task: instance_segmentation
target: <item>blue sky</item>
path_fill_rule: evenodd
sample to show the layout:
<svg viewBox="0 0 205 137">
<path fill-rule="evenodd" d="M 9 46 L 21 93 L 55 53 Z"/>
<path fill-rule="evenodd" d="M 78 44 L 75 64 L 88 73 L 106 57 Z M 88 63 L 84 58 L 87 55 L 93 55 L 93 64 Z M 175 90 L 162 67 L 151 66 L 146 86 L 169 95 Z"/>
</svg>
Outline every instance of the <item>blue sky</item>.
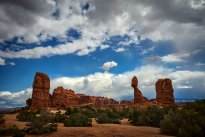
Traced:
<svg viewBox="0 0 205 137">
<path fill-rule="evenodd" d="M 5 106 L 11 107 L 24 105 L 26 98 L 31 97 L 32 90 L 31 88 L 35 72 L 43 72 L 49 75 L 51 82 L 51 86 L 50 93 L 58 86 L 75 90 L 78 94 L 79 92 L 91 95 L 111 97 L 118 100 L 125 99 L 133 99 L 133 90 L 130 86 L 130 80 L 135 74 L 139 79 L 139 87 L 143 94 L 149 98 L 155 98 L 155 82 L 160 78 L 169 78 L 173 81 L 175 98 L 188 99 L 198 99 L 205 98 L 205 38 L 205 0 L 174 0 L 170 1 L 158 0 L 132 0 L 128 1 L 116 0 L 104 0 L 103 2 L 99 0 L 74 1 L 60 0 L 21 0 L 17 1 L 11 0 L 6 1 L 0 1 L 0 75 L 0 107 Z"/>
</svg>

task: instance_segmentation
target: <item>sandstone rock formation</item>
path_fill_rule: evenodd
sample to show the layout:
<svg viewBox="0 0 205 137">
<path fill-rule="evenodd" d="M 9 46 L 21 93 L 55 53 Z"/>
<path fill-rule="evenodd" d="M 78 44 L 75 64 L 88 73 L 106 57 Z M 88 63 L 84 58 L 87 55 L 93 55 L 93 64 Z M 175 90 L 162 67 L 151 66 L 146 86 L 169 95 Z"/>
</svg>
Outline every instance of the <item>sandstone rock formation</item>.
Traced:
<svg viewBox="0 0 205 137">
<path fill-rule="evenodd" d="M 119 102 L 111 98 L 96 96 L 90 96 L 83 94 L 76 94 L 80 97 L 79 101 L 79 104 L 85 104 L 100 105 L 112 105 L 119 104 Z"/>
<path fill-rule="evenodd" d="M 64 108 L 72 106 L 78 105 L 78 102 L 79 98 L 75 93 L 74 91 L 70 89 L 68 90 L 69 89 L 65 89 L 62 87 L 56 87 L 58 88 L 54 89 L 52 97 L 52 106 L 55 107 L 62 107 Z"/>
<path fill-rule="evenodd" d="M 132 80 L 131 85 L 133 87 L 134 91 L 134 103 L 139 103 L 137 104 L 143 103 L 147 103 L 148 101 L 148 99 L 142 95 L 141 91 L 138 89 L 138 80 L 136 76 L 134 76 Z"/>
<path fill-rule="evenodd" d="M 160 79 L 156 82 L 155 86 L 156 90 L 156 99 L 159 105 L 160 104 L 164 105 L 168 104 L 172 104 L 175 103 L 174 97 L 173 94 L 174 90 L 172 85 L 172 81 L 170 79 L 166 78 L 167 79 Z"/>
<path fill-rule="evenodd" d="M 105 97 L 99 97 L 91 96 L 83 94 L 75 94 L 75 92 L 73 90 L 69 89 L 70 90 L 62 88 L 64 87 L 59 87 L 55 88 L 52 96 L 49 92 L 50 88 L 50 80 L 47 74 L 37 72 L 34 79 L 33 84 L 33 89 L 32 98 L 27 99 L 26 102 L 27 106 L 31 109 L 33 110 L 38 109 L 51 107 L 55 107 L 66 108 L 71 106 L 82 105 L 90 105 L 88 104 L 95 105 L 110 105 L 119 104 L 118 102 L 113 99 Z"/>
<path fill-rule="evenodd" d="M 48 107 L 51 106 L 50 93 L 49 95 L 50 84 L 50 80 L 48 76 L 49 75 L 45 75 L 47 74 L 37 72 L 35 75 L 35 77 L 33 83 L 33 89 L 31 103 L 31 109 L 35 109 Z M 29 104 L 29 101 L 28 102 Z"/>
</svg>

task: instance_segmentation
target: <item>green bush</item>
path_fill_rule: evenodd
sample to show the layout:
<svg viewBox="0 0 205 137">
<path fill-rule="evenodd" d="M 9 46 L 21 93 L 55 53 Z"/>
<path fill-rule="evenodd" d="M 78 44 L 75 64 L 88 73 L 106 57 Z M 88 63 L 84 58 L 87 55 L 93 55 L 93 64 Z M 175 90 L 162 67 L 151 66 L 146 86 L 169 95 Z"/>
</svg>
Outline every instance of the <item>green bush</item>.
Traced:
<svg viewBox="0 0 205 137">
<path fill-rule="evenodd" d="M 95 113 L 97 112 L 91 109 L 84 109 L 79 112 L 89 117 L 90 118 L 95 118 L 97 113 Z"/>
<path fill-rule="evenodd" d="M 3 114 L 0 114 L 0 125 L 3 125 L 5 123 L 5 119 Z"/>
<path fill-rule="evenodd" d="M 81 127 L 88 126 L 92 126 L 92 119 L 85 115 L 80 113 L 73 113 L 75 114 L 71 114 L 66 120 L 65 118 L 64 125 L 66 127 Z"/>
<path fill-rule="evenodd" d="M 75 113 L 79 113 L 81 111 L 79 109 L 75 107 L 76 108 L 68 108 L 66 112 L 65 113 L 66 115 L 70 115 Z"/>
<path fill-rule="evenodd" d="M 131 112 L 129 108 L 125 108 L 127 109 L 123 109 L 122 111 L 119 111 L 119 114 L 121 119 L 124 118 L 129 118 L 130 112 Z"/>
<path fill-rule="evenodd" d="M 138 109 L 134 109 L 132 113 L 129 114 L 129 120 L 132 125 L 138 125 L 140 113 Z"/>
<path fill-rule="evenodd" d="M 57 124 L 55 123 L 51 123 L 49 124 L 47 123 L 53 121 L 51 114 L 47 113 L 49 112 L 43 111 L 42 111 L 40 115 L 41 116 L 36 116 L 32 117 L 31 121 L 27 123 L 25 130 L 28 134 L 41 134 L 48 133 L 52 132 L 57 131 Z"/>
<path fill-rule="evenodd" d="M 102 114 L 99 114 L 96 118 L 97 123 L 100 124 L 110 123 L 115 124 L 120 124 L 121 123 L 120 120 L 112 117 L 109 117 L 109 115 L 105 113 L 100 113 Z"/>
<path fill-rule="evenodd" d="M 53 122 L 62 123 L 68 116 L 64 114 L 56 113 L 53 119 L 55 121 Z"/>
<path fill-rule="evenodd" d="M 149 106 L 149 107 L 140 111 L 136 109 L 132 110 L 134 111 L 130 113 L 129 119 L 131 123 L 132 124 L 136 126 L 138 125 L 147 126 L 160 127 L 160 123 L 163 119 L 164 115 L 166 111 L 163 109 L 158 108 L 155 106 Z"/>
<path fill-rule="evenodd" d="M 0 135 L 5 136 L 22 137 L 26 136 L 25 135 L 25 133 L 19 129 L 16 125 L 12 125 L 14 126 L 6 127 L 0 127 Z"/>
<path fill-rule="evenodd" d="M 31 121 L 32 118 L 36 116 L 36 113 L 35 112 L 23 110 L 24 111 L 21 111 L 18 115 L 17 113 L 16 119 L 20 121 L 26 122 Z"/>
<path fill-rule="evenodd" d="M 174 112 L 175 111 L 171 111 L 166 115 L 165 115 L 164 119 L 161 124 L 161 126 L 160 128 L 162 133 L 169 135 L 174 135 L 180 137 L 204 137 L 205 135 L 205 130 L 204 132 L 205 126 L 205 100 L 200 100 L 202 101 L 197 101 L 192 103 L 188 103 L 181 109 Z"/>
</svg>

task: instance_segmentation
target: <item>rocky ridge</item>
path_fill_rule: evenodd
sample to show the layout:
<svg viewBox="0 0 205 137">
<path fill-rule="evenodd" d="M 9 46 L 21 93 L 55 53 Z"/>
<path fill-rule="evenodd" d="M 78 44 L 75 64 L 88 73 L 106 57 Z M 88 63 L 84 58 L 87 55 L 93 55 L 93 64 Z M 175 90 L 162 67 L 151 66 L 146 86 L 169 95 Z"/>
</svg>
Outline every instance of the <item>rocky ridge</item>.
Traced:
<svg viewBox="0 0 205 137">
<path fill-rule="evenodd" d="M 145 97 L 144 97 L 142 93 L 138 87 L 138 80 L 136 76 L 133 77 L 131 82 L 131 86 L 134 90 L 134 100 L 132 101 L 122 100 L 124 101 L 119 102 L 111 98 L 96 96 L 91 96 L 83 94 L 76 94 L 74 90 L 68 89 L 64 89 L 63 87 L 59 87 L 55 88 L 52 95 L 51 95 L 49 91 L 50 89 L 50 80 L 49 76 L 43 73 L 37 72 L 36 72 L 33 83 L 33 87 L 32 98 L 27 99 L 26 102 L 27 106 L 32 110 L 43 108 L 53 107 L 56 108 L 67 108 L 72 106 L 85 105 L 119 105 L 117 104 L 129 106 L 130 105 L 146 105 L 144 106 L 152 105 L 156 105 L 161 106 L 165 105 L 174 104 L 175 103 L 173 94 L 174 90 L 172 85 L 172 81 L 168 78 L 164 79 L 160 79 L 156 82 L 155 86 L 156 90 L 156 99 L 149 100 Z"/>
</svg>

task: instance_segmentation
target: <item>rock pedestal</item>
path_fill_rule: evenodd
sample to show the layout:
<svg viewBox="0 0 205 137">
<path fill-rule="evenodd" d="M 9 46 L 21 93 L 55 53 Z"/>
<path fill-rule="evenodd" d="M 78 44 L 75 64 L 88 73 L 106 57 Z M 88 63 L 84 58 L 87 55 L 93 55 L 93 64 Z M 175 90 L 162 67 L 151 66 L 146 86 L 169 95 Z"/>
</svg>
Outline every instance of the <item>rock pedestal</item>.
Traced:
<svg viewBox="0 0 205 137">
<path fill-rule="evenodd" d="M 142 95 L 141 91 L 138 89 L 138 80 L 136 76 L 134 76 L 132 80 L 131 85 L 133 87 L 134 91 L 134 103 L 147 103 L 148 101 L 148 99 Z"/>
<path fill-rule="evenodd" d="M 50 93 L 49 95 L 50 85 L 50 80 L 48 76 L 49 75 L 45 75 L 47 74 L 37 72 L 35 75 L 35 77 L 33 83 L 33 90 L 32 95 L 31 104 L 30 108 L 33 109 L 37 109 L 49 107 L 51 106 Z"/>
<path fill-rule="evenodd" d="M 156 99 L 159 105 L 160 104 L 164 105 L 169 104 L 174 104 L 175 102 L 173 94 L 174 90 L 172 85 L 172 81 L 170 79 L 166 78 L 167 79 L 160 79 L 156 82 L 155 86 L 156 90 Z"/>
</svg>

